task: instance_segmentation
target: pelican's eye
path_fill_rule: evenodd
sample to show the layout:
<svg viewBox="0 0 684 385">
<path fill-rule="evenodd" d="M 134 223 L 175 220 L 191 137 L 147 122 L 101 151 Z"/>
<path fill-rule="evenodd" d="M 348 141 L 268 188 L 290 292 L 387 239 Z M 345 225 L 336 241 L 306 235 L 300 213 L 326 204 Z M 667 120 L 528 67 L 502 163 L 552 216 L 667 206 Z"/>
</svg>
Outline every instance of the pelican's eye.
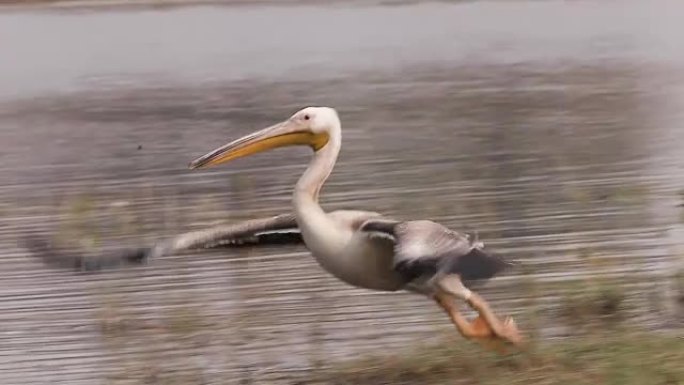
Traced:
<svg viewBox="0 0 684 385">
<path fill-rule="evenodd" d="M 310 115 L 306 114 L 305 116 L 304 114 L 304 120 L 310 120 Z"/>
</svg>

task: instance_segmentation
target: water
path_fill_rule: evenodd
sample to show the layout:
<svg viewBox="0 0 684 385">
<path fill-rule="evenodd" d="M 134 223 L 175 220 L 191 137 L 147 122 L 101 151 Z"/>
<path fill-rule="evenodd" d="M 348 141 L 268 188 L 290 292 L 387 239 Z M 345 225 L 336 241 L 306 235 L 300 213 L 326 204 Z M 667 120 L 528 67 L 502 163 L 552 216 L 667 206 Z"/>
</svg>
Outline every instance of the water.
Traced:
<svg viewBox="0 0 684 385">
<path fill-rule="evenodd" d="M 642 327 L 664 328 L 672 316 L 653 301 L 682 261 L 681 191 L 684 187 L 682 54 L 679 45 L 681 6 L 674 2 L 522 2 L 416 3 L 388 6 L 207 6 L 170 9 L 76 9 L 14 8 L 0 14 L 0 84 L 0 242 L 4 276 L 0 296 L 0 380 L 14 384 L 142 383 L 174 379 L 182 383 L 289 383 L 299 372 L 363 354 L 405 347 L 452 329 L 446 318 L 432 303 L 414 295 L 371 292 L 348 287 L 325 274 L 301 247 L 209 251 L 159 259 L 146 266 L 91 275 L 55 270 L 30 257 L 16 242 L 26 233 L 50 233 L 92 252 L 123 245 L 142 245 L 164 236 L 220 223 L 289 211 L 291 188 L 310 157 L 306 149 L 283 149 L 206 171 L 187 171 L 186 163 L 219 144 L 282 119 L 307 104 L 336 106 L 343 121 L 343 148 L 338 164 L 322 193 L 325 209 L 353 208 L 379 211 L 396 217 L 434 219 L 454 228 L 477 228 L 488 246 L 525 264 L 525 274 L 511 274 L 492 280 L 482 291 L 499 313 L 516 315 L 522 327 L 532 327 L 531 308 L 542 314 L 535 324 L 548 339 L 567 333 L 557 313 L 566 291 L 604 279 L 628 292 L 629 321 Z"/>
</svg>

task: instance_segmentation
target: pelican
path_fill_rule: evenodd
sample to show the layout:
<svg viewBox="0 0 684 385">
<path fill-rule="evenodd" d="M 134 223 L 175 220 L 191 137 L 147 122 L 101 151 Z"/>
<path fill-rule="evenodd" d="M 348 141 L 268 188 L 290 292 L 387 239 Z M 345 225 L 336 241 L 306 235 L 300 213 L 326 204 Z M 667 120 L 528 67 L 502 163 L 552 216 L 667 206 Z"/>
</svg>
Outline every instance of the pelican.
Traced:
<svg viewBox="0 0 684 385">
<path fill-rule="evenodd" d="M 318 264 L 331 275 L 352 286 L 379 291 L 394 292 L 402 290 L 421 295 L 433 301 L 444 310 L 462 337 L 490 345 L 523 347 L 524 340 L 511 316 L 501 320 L 482 297 L 472 290 L 474 283 L 484 282 L 509 266 L 509 262 L 485 252 L 483 243 L 473 236 L 456 232 L 430 220 L 403 221 L 383 216 L 375 212 L 348 210 L 327 212 L 318 204 L 321 187 L 332 172 L 341 148 L 342 133 L 341 122 L 335 109 L 328 107 L 307 107 L 295 113 L 286 120 L 228 143 L 196 159 L 189 164 L 189 169 L 198 169 L 217 165 L 280 147 L 297 145 L 310 147 L 314 154 L 308 167 L 295 185 L 292 202 L 293 212 L 268 218 L 256 219 L 182 234 L 156 244 L 152 247 L 127 252 L 124 259 L 135 261 L 172 254 L 183 250 L 227 244 L 259 244 L 296 241 L 304 244 Z M 465 302 L 479 314 L 474 320 L 469 322 L 456 305 L 459 300 Z M 81 268 L 93 269 L 92 262 L 72 262 Z"/>
</svg>

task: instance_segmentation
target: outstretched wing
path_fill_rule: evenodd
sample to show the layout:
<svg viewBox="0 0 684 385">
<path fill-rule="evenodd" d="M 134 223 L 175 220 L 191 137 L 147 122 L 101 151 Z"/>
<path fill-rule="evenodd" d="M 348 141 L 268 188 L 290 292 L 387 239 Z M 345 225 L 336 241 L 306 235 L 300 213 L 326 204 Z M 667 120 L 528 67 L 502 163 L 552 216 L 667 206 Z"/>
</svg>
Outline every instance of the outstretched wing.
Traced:
<svg viewBox="0 0 684 385">
<path fill-rule="evenodd" d="M 464 283 L 468 284 L 489 279 L 512 264 L 499 257 L 483 251 L 483 244 L 474 236 L 459 233 L 449 229 L 435 222 L 426 220 L 410 221 L 399 221 L 388 219 L 373 218 L 365 222 L 361 227 L 362 231 L 382 234 L 393 238 L 395 243 L 394 250 L 394 267 L 409 282 L 421 276 L 431 276 L 437 274 L 458 274 Z"/>
<path fill-rule="evenodd" d="M 24 239 L 24 245 L 29 251 L 49 264 L 86 271 L 93 271 L 128 264 L 138 264 L 152 258 L 176 254 L 189 249 L 224 247 L 235 247 L 245 245 L 270 244 L 301 244 L 302 240 L 294 214 L 283 214 L 273 217 L 249 220 L 181 234 L 159 242 L 150 247 L 119 250 L 95 256 L 88 256 L 75 252 L 62 249 L 52 244 L 50 239 L 32 236 Z"/>
</svg>

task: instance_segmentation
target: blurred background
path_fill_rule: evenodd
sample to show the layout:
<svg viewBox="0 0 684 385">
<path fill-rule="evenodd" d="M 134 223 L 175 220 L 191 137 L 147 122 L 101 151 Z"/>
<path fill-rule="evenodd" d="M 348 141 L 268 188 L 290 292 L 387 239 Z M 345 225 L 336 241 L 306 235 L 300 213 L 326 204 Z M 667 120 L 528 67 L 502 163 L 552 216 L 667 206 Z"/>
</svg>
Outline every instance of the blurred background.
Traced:
<svg viewBox="0 0 684 385">
<path fill-rule="evenodd" d="M 287 117 L 307 104 L 336 107 L 344 127 L 341 158 L 321 196 L 325 209 L 351 208 L 377 211 L 396 217 L 433 219 L 455 229 L 477 229 L 487 246 L 524 265 L 489 282 L 481 291 L 500 314 L 511 314 L 532 338 L 570 361 L 567 372 L 592 374 L 558 383 L 630 383 L 617 368 L 647 366 L 650 371 L 635 384 L 683 384 L 684 332 L 684 54 L 681 47 L 683 5 L 676 1 L 429 1 L 325 2 L 302 1 L 182 3 L 93 2 L 11 2 L 0 7 L 0 210 L 0 384 L 301 384 L 316 383 L 385 384 L 468 383 L 556 383 L 543 377 L 566 369 L 544 352 L 542 361 L 496 359 L 458 336 L 445 316 L 434 304 L 410 294 L 374 292 L 351 288 L 327 275 L 301 247 L 216 250 L 162 258 L 144 266 L 86 274 L 45 266 L 17 242 L 26 234 L 43 234 L 93 255 L 120 246 L 144 246 L 163 237 L 216 224 L 289 212 L 292 187 L 310 158 L 308 149 L 282 149 L 209 170 L 189 171 L 186 163 L 223 143 Z M 448 346 L 443 354 L 452 364 L 435 367 L 426 351 Z M 601 339 L 627 341 L 621 350 L 600 351 Z M 402 369 L 365 357 L 391 355 Z M 420 351 L 410 350 L 425 343 L 437 345 Z"/>
</svg>

